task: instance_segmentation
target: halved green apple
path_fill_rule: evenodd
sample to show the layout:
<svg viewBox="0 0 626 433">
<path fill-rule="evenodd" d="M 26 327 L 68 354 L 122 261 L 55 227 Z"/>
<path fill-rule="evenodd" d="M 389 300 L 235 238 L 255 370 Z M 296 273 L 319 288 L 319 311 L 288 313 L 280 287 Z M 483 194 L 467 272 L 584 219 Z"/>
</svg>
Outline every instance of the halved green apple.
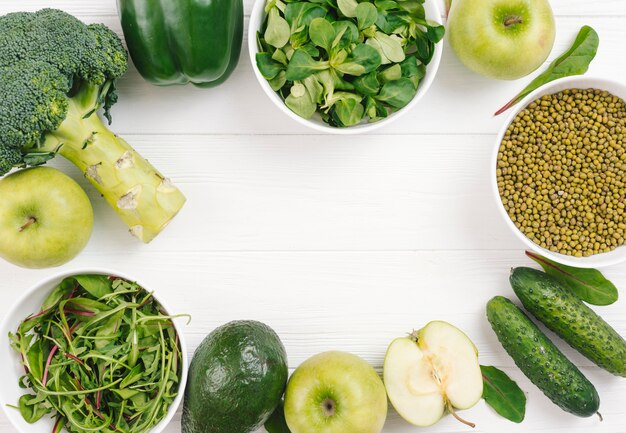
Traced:
<svg viewBox="0 0 626 433">
<path fill-rule="evenodd" d="M 450 413 L 460 421 L 473 427 L 473 424 L 462 419 L 456 414 L 455 409 L 469 409 L 482 398 L 483 384 L 476 348 L 470 339 L 460 330 L 447 322 L 433 321 L 420 330 L 412 333 L 409 336 L 395 339 L 389 346 L 385 359 L 383 377 L 389 399 L 400 416 L 410 423 L 419 426 L 429 426 L 440 420 L 446 413 Z"/>
</svg>

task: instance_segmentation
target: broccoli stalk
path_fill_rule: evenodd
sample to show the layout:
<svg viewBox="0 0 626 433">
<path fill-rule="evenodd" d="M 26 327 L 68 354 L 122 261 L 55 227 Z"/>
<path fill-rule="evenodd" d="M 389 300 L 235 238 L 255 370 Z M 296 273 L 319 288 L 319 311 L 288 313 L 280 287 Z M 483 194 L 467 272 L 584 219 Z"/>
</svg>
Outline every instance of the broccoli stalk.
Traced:
<svg viewBox="0 0 626 433">
<path fill-rule="evenodd" d="M 185 202 L 183 194 L 125 141 L 111 132 L 102 122 L 97 113 L 101 108 L 110 121 L 109 109 L 116 101 L 115 80 L 127 70 L 127 55 L 117 35 L 102 25 L 86 25 L 64 12 L 51 9 L 45 9 L 35 13 L 16 13 L 0 17 L 0 177 L 12 168 L 43 164 L 59 153 L 78 167 L 129 227 L 132 234 L 145 242 L 151 241 L 179 211 Z"/>
<path fill-rule="evenodd" d="M 57 129 L 46 134 L 45 140 L 37 152 L 54 154 L 56 152 L 78 167 L 120 217 L 129 227 L 132 234 L 145 242 L 152 240 L 176 214 L 185 202 L 185 198 L 177 188 L 134 150 L 125 140 L 112 133 L 102 122 L 94 110 L 94 101 L 99 93 L 98 86 L 88 85 L 68 101 L 68 107 L 65 119 Z"/>
</svg>

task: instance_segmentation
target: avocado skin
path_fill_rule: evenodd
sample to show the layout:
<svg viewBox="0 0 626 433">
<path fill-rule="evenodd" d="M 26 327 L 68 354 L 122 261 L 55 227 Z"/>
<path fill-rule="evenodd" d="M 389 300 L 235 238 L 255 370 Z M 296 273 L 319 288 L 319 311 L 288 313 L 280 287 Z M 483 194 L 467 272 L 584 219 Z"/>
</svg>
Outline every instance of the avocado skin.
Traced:
<svg viewBox="0 0 626 433">
<path fill-rule="evenodd" d="M 510 276 L 510 282 L 514 291 L 526 309 L 547 327 L 558 335 L 571 346 L 600 367 L 615 375 L 626 377 L 626 341 L 608 324 L 569 290 L 553 277 L 534 268 L 514 268 Z"/>
<path fill-rule="evenodd" d="M 287 359 L 285 348 L 276 333 L 265 324 L 254 321 L 234 321 L 217 328 L 204 339 L 194 354 L 189 371 L 182 416 L 182 433 L 248 433 L 259 429 L 268 419 L 279 403 L 284 392 L 288 376 Z"/>
<path fill-rule="evenodd" d="M 507 298 L 500 296 L 496 296 L 487 303 L 487 317 L 501 344 L 523 373 L 551 400 L 563 410 L 582 417 L 589 417 L 598 411 L 600 401 L 596 389 L 574 364 L 570 361 L 522 311 Z"/>
</svg>

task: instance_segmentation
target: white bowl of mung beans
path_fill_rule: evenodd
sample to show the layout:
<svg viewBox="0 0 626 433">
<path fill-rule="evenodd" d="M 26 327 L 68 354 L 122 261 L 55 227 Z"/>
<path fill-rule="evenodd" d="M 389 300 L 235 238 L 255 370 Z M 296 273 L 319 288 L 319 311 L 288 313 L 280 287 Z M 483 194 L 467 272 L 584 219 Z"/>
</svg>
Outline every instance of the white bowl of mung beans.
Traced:
<svg viewBox="0 0 626 433">
<path fill-rule="evenodd" d="M 598 268 L 626 261 L 626 150 L 626 85 L 612 80 L 592 77 L 577 76 L 559 79 L 545 85 L 531 93 L 509 112 L 494 146 L 491 167 L 492 190 L 500 213 L 508 227 L 531 250 L 561 264 L 582 268 Z"/>
</svg>

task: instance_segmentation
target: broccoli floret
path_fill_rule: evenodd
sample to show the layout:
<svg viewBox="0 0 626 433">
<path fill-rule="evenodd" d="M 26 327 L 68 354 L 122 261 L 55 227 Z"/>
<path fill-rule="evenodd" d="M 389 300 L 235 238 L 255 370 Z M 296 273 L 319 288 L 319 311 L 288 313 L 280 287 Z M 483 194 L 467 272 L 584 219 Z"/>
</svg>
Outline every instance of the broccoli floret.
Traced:
<svg viewBox="0 0 626 433">
<path fill-rule="evenodd" d="M 112 31 L 102 24 L 87 25 L 61 10 L 44 9 L 34 13 L 23 12 L 13 13 L 0 17 L 0 176 L 15 168 L 42 164 L 59 153 L 78 166 L 129 226 L 132 233 L 148 242 L 163 228 L 182 206 L 184 198 L 180 192 L 127 144 L 108 130 L 96 114 L 102 108 L 110 123 L 109 109 L 117 100 L 114 82 L 128 70 L 128 56 L 119 37 Z"/>
</svg>

